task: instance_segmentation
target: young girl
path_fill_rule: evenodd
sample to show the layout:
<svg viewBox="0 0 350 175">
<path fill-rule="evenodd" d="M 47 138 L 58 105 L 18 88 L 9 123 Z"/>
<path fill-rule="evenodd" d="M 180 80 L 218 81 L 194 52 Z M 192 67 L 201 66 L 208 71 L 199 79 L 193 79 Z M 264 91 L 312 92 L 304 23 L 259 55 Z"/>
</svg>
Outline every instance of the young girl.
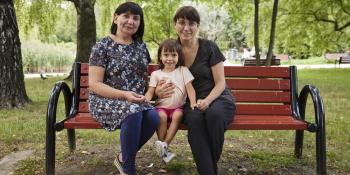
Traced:
<svg viewBox="0 0 350 175">
<path fill-rule="evenodd" d="M 155 143 L 156 150 L 159 156 L 163 158 L 164 162 L 168 163 L 175 155 L 168 150 L 168 146 L 172 140 L 175 135 L 182 120 L 183 112 L 182 107 L 185 102 L 187 93 L 193 110 L 196 105 L 196 94 L 191 82 L 194 79 L 188 68 L 183 66 L 183 57 L 181 47 L 177 40 L 173 39 L 167 39 L 161 43 L 158 52 L 158 62 L 160 69 L 156 71 L 152 72 L 151 76 L 148 90 L 145 96 L 148 101 L 152 99 L 158 82 L 162 80 L 166 81 L 166 83 L 173 83 L 175 86 L 174 92 L 169 98 L 161 99 L 156 101 L 156 107 L 158 111 L 160 118 L 160 124 L 157 131 L 158 139 Z M 169 128 L 167 128 L 169 122 L 170 124 Z"/>
</svg>

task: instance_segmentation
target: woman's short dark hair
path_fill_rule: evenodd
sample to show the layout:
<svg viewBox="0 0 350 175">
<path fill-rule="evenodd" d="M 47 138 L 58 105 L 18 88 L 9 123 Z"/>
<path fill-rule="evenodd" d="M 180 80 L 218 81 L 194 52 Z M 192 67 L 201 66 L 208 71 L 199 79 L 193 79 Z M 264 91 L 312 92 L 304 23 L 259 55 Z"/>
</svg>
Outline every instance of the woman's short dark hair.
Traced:
<svg viewBox="0 0 350 175">
<path fill-rule="evenodd" d="M 161 58 L 162 51 L 175 52 L 177 52 L 178 56 L 178 63 L 176 64 L 176 68 L 184 65 L 184 62 L 183 55 L 180 43 L 177 40 L 173 39 L 165 39 L 160 45 L 158 49 L 158 57 L 157 61 L 160 69 L 162 69 L 164 68 L 164 64 L 162 63 Z"/>
<path fill-rule="evenodd" d="M 120 15 L 120 14 L 129 12 L 135 15 L 140 15 L 140 23 L 139 27 L 137 31 L 132 37 L 134 40 L 138 40 L 142 41 L 143 40 L 144 30 L 144 20 L 142 8 L 137 4 L 133 2 L 126 2 L 118 6 L 114 13 L 114 15 Z M 114 19 L 111 26 L 111 34 L 116 34 L 118 25 L 114 23 Z"/>
<path fill-rule="evenodd" d="M 190 21 L 194 21 L 198 24 L 200 24 L 200 16 L 198 12 L 194 7 L 190 6 L 185 6 L 181 7 L 177 10 L 173 19 L 174 23 L 175 21 L 176 23 L 179 18 L 183 18 L 188 20 Z"/>
</svg>

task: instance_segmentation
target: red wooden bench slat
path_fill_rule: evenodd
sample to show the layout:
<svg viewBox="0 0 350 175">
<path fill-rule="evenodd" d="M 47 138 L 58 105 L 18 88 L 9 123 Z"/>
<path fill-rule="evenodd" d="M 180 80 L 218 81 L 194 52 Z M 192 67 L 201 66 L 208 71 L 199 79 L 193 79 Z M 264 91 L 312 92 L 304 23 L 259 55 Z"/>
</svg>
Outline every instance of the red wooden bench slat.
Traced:
<svg viewBox="0 0 350 175">
<path fill-rule="evenodd" d="M 225 66 L 225 76 L 242 77 L 256 77 L 279 78 L 290 78 L 290 74 L 289 67 L 268 67 L 268 69 L 265 68 L 267 67 L 260 66 L 262 67 L 256 66 Z"/>
<path fill-rule="evenodd" d="M 88 87 L 88 76 L 87 75 L 85 76 L 81 76 L 80 79 L 80 86 L 83 87 Z"/>
<path fill-rule="evenodd" d="M 292 115 L 291 108 L 291 106 L 289 105 L 266 104 L 237 104 L 236 107 L 236 114 L 250 114 L 254 115 L 258 114 L 265 115 Z M 83 112 L 84 113 L 89 112 L 88 109 L 88 103 L 86 102 L 80 102 L 79 105 L 79 112 Z"/>
<path fill-rule="evenodd" d="M 253 68 L 252 70 L 251 66 L 247 66 L 243 67 L 239 66 L 225 66 L 224 68 L 225 72 L 225 76 L 244 77 L 257 77 L 255 76 L 264 77 L 283 78 L 289 78 L 290 76 L 289 68 L 287 67 L 269 67 L 268 71 L 266 68 L 262 67 L 258 67 L 252 66 Z M 149 73 L 151 73 L 153 71 L 158 69 L 158 65 L 154 64 L 150 65 L 149 66 Z M 234 69 L 231 68 L 234 67 Z M 248 69 L 247 67 L 248 67 L 250 68 Z"/>
<path fill-rule="evenodd" d="M 89 95 L 89 92 L 87 88 L 80 88 L 80 98 L 79 96 L 80 100 L 87 100 Z"/>
<path fill-rule="evenodd" d="M 241 114 L 246 115 L 288 115 L 292 116 L 291 106 L 289 105 L 280 105 L 262 104 L 237 104 L 236 107 L 236 114 L 239 115 Z"/>
<path fill-rule="evenodd" d="M 288 80 L 276 79 L 278 80 L 272 79 L 226 79 L 226 81 L 228 88 L 238 90 L 289 90 L 290 88 L 290 81 Z"/>
<path fill-rule="evenodd" d="M 261 91 L 236 91 L 234 90 L 232 94 L 236 98 L 236 102 L 271 102 L 290 103 L 291 101 L 290 92 L 285 92 Z"/>
<path fill-rule="evenodd" d="M 88 107 L 88 102 L 80 102 L 79 104 L 79 108 L 78 112 L 83 113 L 89 112 Z"/>
<path fill-rule="evenodd" d="M 81 65 L 80 72 L 81 70 L 81 74 L 88 74 L 89 70 L 89 64 L 87 63 L 82 63 Z"/>
<path fill-rule="evenodd" d="M 275 102 L 286 103 L 290 103 L 291 98 L 290 97 L 290 92 L 270 91 L 233 91 L 232 93 L 236 98 L 236 102 Z M 80 88 L 80 100 L 87 100 L 88 98 L 89 93 L 87 88 Z"/>
<path fill-rule="evenodd" d="M 236 115 L 234 119 L 230 125 L 229 124 L 229 129 L 235 129 L 239 130 L 244 129 L 262 129 L 266 130 L 283 129 L 287 129 L 296 130 L 294 129 L 302 130 L 306 129 L 307 126 L 305 122 L 299 121 L 290 116 L 270 116 L 248 115 Z M 68 120 L 64 123 L 64 128 L 76 129 L 80 128 L 89 129 L 94 129 L 101 128 L 100 124 L 93 118 L 90 113 L 78 113 L 75 117 Z M 183 123 L 180 127 L 182 129 L 186 129 L 186 127 Z"/>
</svg>

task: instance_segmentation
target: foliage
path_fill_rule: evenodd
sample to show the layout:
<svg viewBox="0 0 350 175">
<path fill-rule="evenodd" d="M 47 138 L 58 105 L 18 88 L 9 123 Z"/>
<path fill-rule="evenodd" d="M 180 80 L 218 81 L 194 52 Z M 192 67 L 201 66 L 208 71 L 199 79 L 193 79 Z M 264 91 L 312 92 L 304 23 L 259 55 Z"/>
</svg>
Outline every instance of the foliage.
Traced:
<svg viewBox="0 0 350 175">
<path fill-rule="evenodd" d="M 23 68 L 24 72 L 37 72 L 41 71 L 50 72 L 65 72 L 69 71 L 71 66 L 73 63 L 75 54 L 74 47 L 73 43 L 69 44 L 70 43 L 62 44 L 44 44 L 39 41 L 27 41 L 22 43 L 23 64 Z"/>
<path fill-rule="evenodd" d="M 322 1 L 314 0 L 305 1 L 299 0 L 280 0 L 278 11 L 276 30 L 275 49 L 274 53 L 287 53 L 293 56 L 293 58 L 307 58 L 312 55 L 322 55 L 326 52 L 343 52 L 346 48 L 350 47 L 350 11 L 350 1 L 342 0 L 326 0 Z M 178 7 L 183 4 L 192 4 L 196 6 L 202 15 L 201 36 L 215 40 L 224 51 L 227 48 L 247 46 L 252 47 L 254 38 L 253 27 L 253 22 L 254 8 L 253 1 L 239 0 L 232 1 L 222 0 L 198 0 L 194 1 L 166 0 L 149 1 L 137 0 L 136 2 L 142 6 L 145 14 L 145 33 L 144 40 L 153 47 L 157 47 L 158 43 L 169 37 L 176 37 L 175 33 L 173 29 L 172 17 Z M 46 42 L 75 42 L 76 20 L 76 13 L 73 3 L 62 0 L 38 0 L 34 1 L 24 0 L 16 0 L 15 5 L 17 13 L 21 36 L 25 36 L 29 39 L 39 39 Z M 113 13 L 115 9 L 124 0 L 109 1 L 111 0 L 97 0 L 95 6 L 97 26 L 97 39 L 109 34 L 110 25 Z M 268 48 L 273 0 L 260 0 L 260 17 L 259 15 L 260 46 L 263 54 Z M 223 20 L 215 20 L 218 15 Z"/>
<path fill-rule="evenodd" d="M 285 0 L 280 3 L 280 13 L 277 26 L 279 26 L 277 37 L 276 47 L 278 47 L 280 52 L 291 53 L 300 58 L 306 58 L 310 55 L 322 55 L 326 52 L 344 52 L 350 45 L 350 26 L 346 27 L 341 30 L 336 29 L 336 24 L 330 22 L 326 22 L 321 19 L 325 19 L 337 22 L 338 27 L 344 26 L 348 23 L 350 23 L 350 11 L 343 11 L 342 6 L 346 9 L 350 9 L 350 1 L 340 0 L 335 1 L 331 0 L 318 1 L 316 0 L 305 1 L 297 0 L 299 1 Z"/>
</svg>

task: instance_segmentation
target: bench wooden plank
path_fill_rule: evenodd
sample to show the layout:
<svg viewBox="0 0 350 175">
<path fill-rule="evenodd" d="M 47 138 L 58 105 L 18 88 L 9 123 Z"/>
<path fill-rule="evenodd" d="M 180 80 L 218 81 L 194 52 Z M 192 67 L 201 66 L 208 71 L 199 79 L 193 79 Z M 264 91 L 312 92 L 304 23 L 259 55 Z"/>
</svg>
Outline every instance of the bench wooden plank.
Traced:
<svg viewBox="0 0 350 175">
<path fill-rule="evenodd" d="M 231 93 L 235 96 L 237 102 L 267 102 L 274 103 L 272 102 L 283 103 L 290 103 L 291 98 L 290 96 L 290 92 L 288 91 L 282 91 L 284 92 L 278 91 L 256 91 L 240 90 L 236 90 Z M 80 100 L 87 100 L 88 98 L 89 93 L 87 88 L 80 88 Z"/>
<path fill-rule="evenodd" d="M 285 80 L 277 79 L 278 80 L 270 79 L 226 79 L 226 83 L 228 87 L 228 88 L 238 90 L 290 90 L 290 82 L 289 80 Z"/>
<path fill-rule="evenodd" d="M 305 122 L 297 120 L 290 116 L 277 116 L 273 115 L 269 116 L 255 115 L 236 115 L 234 119 L 229 126 L 229 129 L 235 129 L 239 130 L 246 129 L 244 130 L 253 129 L 261 129 L 268 130 L 283 129 L 292 130 L 299 129 L 301 130 L 306 129 L 307 126 Z M 77 116 L 68 120 L 64 124 L 64 128 L 77 129 L 97 129 L 101 128 L 100 124 L 93 118 L 90 113 L 78 113 Z M 180 128 L 182 129 L 186 129 L 186 127 L 183 123 Z"/>
<path fill-rule="evenodd" d="M 88 75 L 83 75 L 85 76 L 81 76 L 80 79 L 80 87 L 88 87 Z"/>
<path fill-rule="evenodd" d="M 290 105 L 286 105 L 268 104 L 237 104 L 236 107 L 236 114 L 257 114 L 268 115 L 272 114 L 279 115 L 292 115 L 291 108 L 291 106 Z M 79 112 L 81 113 L 85 113 L 89 112 L 88 109 L 88 102 L 80 102 L 79 105 Z"/>
<path fill-rule="evenodd" d="M 291 106 L 289 105 L 281 105 L 263 104 L 236 104 L 236 114 L 238 115 L 242 114 L 265 115 L 290 115 L 291 117 L 292 113 Z"/>
<path fill-rule="evenodd" d="M 273 102 L 290 103 L 291 101 L 291 99 L 290 92 L 280 92 L 274 91 L 276 92 L 270 91 L 248 91 L 244 90 L 242 91 L 233 91 L 232 95 L 236 98 L 236 102 Z"/>
<path fill-rule="evenodd" d="M 224 70 L 225 72 L 225 76 L 228 77 L 256 77 L 267 78 L 290 78 L 290 72 L 289 67 L 269 67 L 269 69 L 265 69 L 267 68 L 263 66 L 260 67 L 254 66 L 225 66 Z"/>
</svg>

